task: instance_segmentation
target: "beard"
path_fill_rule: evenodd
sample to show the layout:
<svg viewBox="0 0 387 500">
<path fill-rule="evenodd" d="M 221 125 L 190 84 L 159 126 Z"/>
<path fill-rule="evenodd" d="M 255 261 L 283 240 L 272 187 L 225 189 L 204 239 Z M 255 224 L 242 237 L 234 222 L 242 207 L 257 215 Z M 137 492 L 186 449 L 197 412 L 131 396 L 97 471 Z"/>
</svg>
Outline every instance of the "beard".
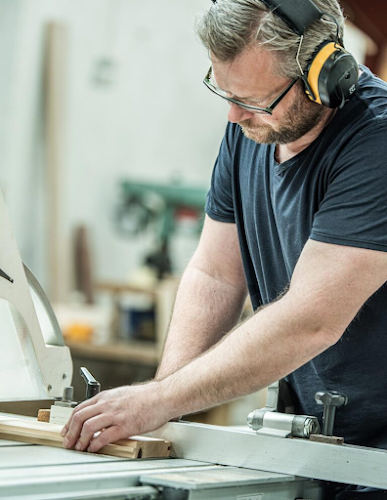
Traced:
<svg viewBox="0 0 387 500">
<path fill-rule="evenodd" d="M 250 139 L 260 144 L 288 144 L 294 142 L 312 130 L 315 126 L 319 124 L 326 113 L 327 108 L 311 101 L 300 87 L 296 87 L 298 92 L 292 104 L 283 114 L 275 129 L 270 124 L 256 124 L 252 119 L 244 120 L 239 123 L 245 136 Z"/>
</svg>

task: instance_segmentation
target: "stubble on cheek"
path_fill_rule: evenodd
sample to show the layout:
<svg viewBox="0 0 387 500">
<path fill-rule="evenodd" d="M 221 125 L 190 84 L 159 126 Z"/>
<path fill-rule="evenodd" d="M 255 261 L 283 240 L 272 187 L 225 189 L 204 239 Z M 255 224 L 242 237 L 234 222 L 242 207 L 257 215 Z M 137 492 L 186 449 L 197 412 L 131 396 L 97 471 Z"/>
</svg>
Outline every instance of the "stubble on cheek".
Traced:
<svg viewBox="0 0 387 500">
<path fill-rule="evenodd" d="M 248 119 L 241 122 L 239 124 L 241 127 L 243 134 L 248 138 L 258 143 L 271 143 L 275 141 L 277 134 L 273 126 L 266 123 L 254 123 L 252 119 Z"/>
<path fill-rule="evenodd" d="M 245 136 L 250 139 L 260 144 L 287 144 L 297 140 L 307 133 L 320 122 L 324 114 L 323 106 L 313 103 L 302 93 L 297 96 L 287 110 L 278 115 L 278 119 L 271 124 L 263 123 L 253 119 L 245 120 L 239 123 Z"/>
</svg>

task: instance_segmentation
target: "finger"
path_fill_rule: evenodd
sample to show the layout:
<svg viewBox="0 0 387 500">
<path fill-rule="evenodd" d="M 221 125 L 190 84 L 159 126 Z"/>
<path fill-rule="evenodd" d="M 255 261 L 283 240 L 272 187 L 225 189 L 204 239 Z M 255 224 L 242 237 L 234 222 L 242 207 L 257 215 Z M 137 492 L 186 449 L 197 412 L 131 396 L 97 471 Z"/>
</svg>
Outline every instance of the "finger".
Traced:
<svg viewBox="0 0 387 500">
<path fill-rule="evenodd" d="M 99 393 L 92 397 L 83 401 L 76 406 L 75 410 L 82 409 L 83 409 L 98 402 L 100 402 L 99 401 L 106 391 L 102 391 L 104 392 Z"/>
<path fill-rule="evenodd" d="M 107 427 L 111 426 L 113 422 L 113 418 L 112 415 L 106 414 L 101 414 L 91 418 L 84 422 L 80 435 L 75 445 L 75 450 L 82 451 L 87 449 L 90 443 L 93 439 L 96 434 L 102 432 Z"/>
<path fill-rule="evenodd" d="M 65 437 L 68 431 L 70 420 L 71 422 L 71 416 L 69 420 L 65 425 L 64 425 L 62 429 L 60 434 L 61 434 L 62 437 Z"/>
<path fill-rule="evenodd" d="M 84 401 L 76 406 L 76 407 L 73 411 L 68 422 L 66 423 L 61 432 L 61 437 L 65 437 L 69 430 L 71 426 L 74 415 L 78 412 L 98 402 L 99 398 L 98 399 L 99 394 L 95 396 L 94 397 Z"/>
<path fill-rule="evenodd" d="M 62 437 L 65 437 L 67 435 L 69 428 L 71 424 L 73 415 L 74 415 L 75 409 L 72 412 L 68 421 L 63 427 L 60 433 Z"/>
<path fill-rule="evenodd" d="M 119 440 L 128 437 L 126 432 L 120 427 L 116 426 L 112 426 L 105 429 L 97 436 L 91 440 L 90 444 L 87 449 L 88 452 L 96 453 L 98 451 L 104 446 L 108 444 Z"/>
<path fill-rule="evenodd" d="M 84 423 L 85 422 L 101 413 L 102 413 L 101 405 L 93 404 L 76 412 L 74 411 L 71 417 L 70 421 L 68 425 L 68 430 L 64 438 L 63 443 L 64 448 L 72 448 L 77 442 L 82 430 Z"/>
</svg>

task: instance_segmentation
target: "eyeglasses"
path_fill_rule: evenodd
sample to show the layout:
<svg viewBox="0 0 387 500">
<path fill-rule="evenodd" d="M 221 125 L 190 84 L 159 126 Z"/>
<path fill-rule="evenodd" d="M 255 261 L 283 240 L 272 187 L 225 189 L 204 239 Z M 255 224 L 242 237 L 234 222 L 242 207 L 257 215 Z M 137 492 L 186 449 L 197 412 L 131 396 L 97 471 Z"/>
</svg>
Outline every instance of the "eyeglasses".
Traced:
<svg viewBox="0 0 387 500">
<path fill-rule="evenodd" d="M 274 109 L 287 94 L 299 79 L 299 77 L 297 77 L 281 92 L 279 96 L 274 99 L 267 107 L 262 107 L 250 105 L 232 98 L 228 97 L 226 92 L 219 88 L 212 77 L 212 65 L 203 81 L 207 88 L 208 88 L 217 95 L 221 97 L 231 103 L 235 104 L 243 109 L 245 109 L 248 111 L 259 114 L 268 114 L 272 115 Z"/>
</svg>

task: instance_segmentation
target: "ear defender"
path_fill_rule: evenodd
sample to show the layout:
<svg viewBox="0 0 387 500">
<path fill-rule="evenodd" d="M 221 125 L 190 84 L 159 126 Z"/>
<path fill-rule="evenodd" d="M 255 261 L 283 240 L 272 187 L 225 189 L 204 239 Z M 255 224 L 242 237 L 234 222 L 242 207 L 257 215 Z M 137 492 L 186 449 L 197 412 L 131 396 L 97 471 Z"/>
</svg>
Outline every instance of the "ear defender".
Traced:
<svg viewBox="0 0 387 500">
<path fill-rule="evenodd" d="M 339 33 L 339 26 L 334 17 L 327 13 L 322 12 L 311 0 L 261 0 L 273 13 L 278 16 L 289 26 L 292 31 L 301 37 L 300 48 L 305 31 L 316 21 L 320 20 L 325 16 L 330 18 L 336 23 L 337 33 L 335 41 L 327 40 L 317 48 L 306 70 L 300 67 L 305 88 L 305 92 L 312 101 L 331 108 L 342 108 L 357 90 L 357 85 L 359 68 L 353 56 L 343 48 Z"/>
<path fill-rule="evenodd" d="M 303 78 L 305 86 L 305 91 L 310 100 L 331 108 L 342 108 L 357 90 L 358 74 L 359 69 L 356 61 L 353 56 L 337 43 L 332 41 L 325 41 L 317 50 L 311 61 Z"/>
</svg>

